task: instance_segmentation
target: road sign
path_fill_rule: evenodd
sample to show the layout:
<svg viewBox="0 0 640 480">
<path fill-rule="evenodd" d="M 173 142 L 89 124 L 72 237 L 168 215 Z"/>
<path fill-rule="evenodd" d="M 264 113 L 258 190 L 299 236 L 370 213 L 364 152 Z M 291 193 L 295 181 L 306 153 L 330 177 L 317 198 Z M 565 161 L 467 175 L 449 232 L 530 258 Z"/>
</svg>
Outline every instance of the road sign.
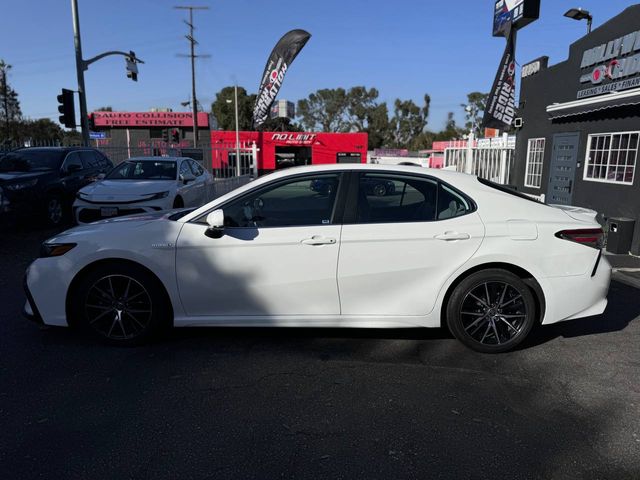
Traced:
<svg viewBox="0 0 640 480">
<path fill-rule="evenodd" d="M 105 139 L 106 137 L 106 132 L 96 132 L 91 131 L 89 134 L 90 139 Z"/>
</svg>

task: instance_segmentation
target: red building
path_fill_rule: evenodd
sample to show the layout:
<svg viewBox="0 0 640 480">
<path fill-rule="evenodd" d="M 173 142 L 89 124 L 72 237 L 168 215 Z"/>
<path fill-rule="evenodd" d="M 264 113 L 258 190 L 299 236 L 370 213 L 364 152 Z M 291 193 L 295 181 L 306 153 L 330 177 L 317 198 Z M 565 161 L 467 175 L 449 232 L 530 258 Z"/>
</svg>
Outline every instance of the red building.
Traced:
<svg viewBox="0 0 640 480">
<path fill-rule="evenodd" d="M 322 133 L 300 132 L 261 132 L 241 131 L 239 135 L 240 145 L 244 152 L 255 143 L 258 150 L 257 158 L 258 168 L 260 174 L 291 166 L 317 164 L 354 163 L 366 163 L 367 159 L 368 133 Z M 223 169 L 234 166 L 236 135 L 234 131 L 211 131 L 212 159 L 212 169 Z"/>
</svg>

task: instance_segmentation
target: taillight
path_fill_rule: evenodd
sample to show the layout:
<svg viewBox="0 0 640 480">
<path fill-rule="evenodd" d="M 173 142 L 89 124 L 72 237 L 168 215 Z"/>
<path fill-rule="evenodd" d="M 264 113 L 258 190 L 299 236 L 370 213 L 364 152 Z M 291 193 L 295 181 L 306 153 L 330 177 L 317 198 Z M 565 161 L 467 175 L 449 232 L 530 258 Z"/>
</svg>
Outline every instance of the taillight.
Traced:
<svg viewBox="0 0 640 480">
<path fill-rule="evenodd" d="M 600 227 L 596 229 L 586 229 L 564 230 L 556 233 L 555 236 L 558 238 L 570 241 L 594 248 L 599 249 L 603 247 L 604 233 Z"/>
</svg>

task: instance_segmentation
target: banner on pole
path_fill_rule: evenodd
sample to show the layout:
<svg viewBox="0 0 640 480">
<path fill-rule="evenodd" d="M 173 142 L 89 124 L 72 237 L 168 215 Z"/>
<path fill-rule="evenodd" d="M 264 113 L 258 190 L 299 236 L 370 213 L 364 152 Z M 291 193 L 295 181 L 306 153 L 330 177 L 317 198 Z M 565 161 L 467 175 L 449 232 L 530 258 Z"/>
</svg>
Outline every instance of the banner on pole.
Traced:
<svg viewBox="0 0 640 480">
<path fill-rule="evenodd" d="M 482 124 L 482 128 L 496 128 L 502 130 L 511 127 L 515 118 L 516 111 L 515 106 L 515 75 L 516 71 L 515 54 L 515 43 L 516 29 L 511 28 L 507 35 L 507 43 L 498 71 L 488 98 Z"/>
<path fill-rule="evenodd" d="M 263 124 L 269 116 L 270 109 L 282 85 L 287 70 L 292 62 L 307 42 L 311 36 L 309 33 L 303 30 L 297 29 L 289 32 L 282 37 L 276 45 L 271 53 L 267 62 L 265 68 L 259 88 L 253 112 L 253 127 L 256 128 Z"/>
</svg>

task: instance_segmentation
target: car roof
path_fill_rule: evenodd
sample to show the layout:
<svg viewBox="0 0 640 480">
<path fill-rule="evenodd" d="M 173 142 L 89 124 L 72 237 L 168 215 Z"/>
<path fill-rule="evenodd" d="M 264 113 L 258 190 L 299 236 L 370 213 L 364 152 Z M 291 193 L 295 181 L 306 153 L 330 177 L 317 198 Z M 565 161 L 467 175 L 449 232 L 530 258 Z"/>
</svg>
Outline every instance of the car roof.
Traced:
<svg viewBox="0 0 640 480">
<path fill-rule="evenodd" d="M 160 161 L 164 161 L 168 162 L 170 161 L 174 162 L 175 161 L 187 159 L 189 157 L 185 157 L 161 156 L 162 157 L 156 156 L 140 156 L 136 157 L 131 157 L 125 161 L 153 161 L 157 162 Z"/>
<path fill-rule="evenodd" d="M 359 171 L 375 173 L 378 172 L 389 172 L 403 174 L 415 174 L 429 176 L 456 184 L 478 184 L 476 176 L 449 170 L 427 168 L 410 165 L 391 165 L 369 164 L 328 164 L 325 165 L 296 166 L 274 172 L 261 178 L 270 180 L 281 177 L 297 174 L 339 171 Z"/>
<path fill-rule="evenodd" d="M 15 149 L 14 151 L 21 151 L 25 150 L 36 151 L 49 151 L 64 152 L 68 152 L 80 150 L 92 150 L 97 151 L 97 149 L 93 147 L 73 146 L 63 146 L 57 147 L 51 146 L 53 147 L 23 147 Z"/>
</svg>

